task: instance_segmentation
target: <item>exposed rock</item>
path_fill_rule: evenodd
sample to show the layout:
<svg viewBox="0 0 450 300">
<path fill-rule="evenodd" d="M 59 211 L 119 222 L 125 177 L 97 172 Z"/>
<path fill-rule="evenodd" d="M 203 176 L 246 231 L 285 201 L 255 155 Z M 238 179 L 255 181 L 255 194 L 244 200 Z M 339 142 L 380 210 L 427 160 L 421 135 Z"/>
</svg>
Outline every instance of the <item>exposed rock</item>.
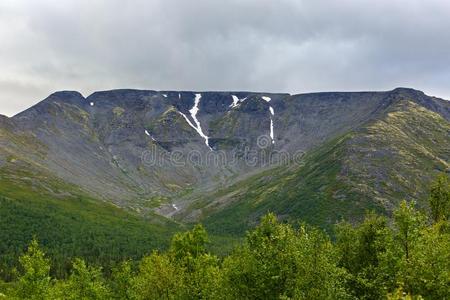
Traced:
<svg viewBox="0 0 450 300">
<path fill-rule="evenodd" d="M 201 195 L 224 187 L 266 169 L 267 165 L 262 161 L 261 156 L 281 151 L 293 155 L 299 151 L 309 151 L 335 137 L 353 130 L 384 115 L 389 108 L 404 100 L 411 101 L 424 109 L 435 112 L 450 121 L 450 105 L 447 101 L 427 96 L 421 92 L 410 89 L 401 88 L 386 92 L 322 93 L 292 95 L 280 93 L 165 91 L 119 90 L 96 92 L 85 99 L 79 92 L 66 91 L 55 93 L 33 107 L 11 118 L 0 116 L 0 129 L 9 132 L 3 135 L 2 142 L 8 150 L 0 152 L 0 156 L 13 152 L 21 160 L 32 162 L 36 168 L 41 168 L 68 182 L 76 185 L 93 195 L 124 207 L 132 207 L 141 211 L 149 198 L 163 196 L 175 201 L 190 201 Z M 205 144 L 205 139 L 188 122 L 195 123 L 189 111 L 194 105 L 196 94 L 201 96 L 196 117 L 213 151 Z M 359 149 L 364 156 L 377 160 L 391 151 L 385 148 L 372 151 L 369 144 L 367 149 Z M 273 143 L 261 145 L 262 138 L 273 135 Z M 184 206 L 169 214 L 182 213 Z M 26 137 L 26 143 L 13 137 Z M 373 175 L 382 181 L 384 174 Z M 338 199 L 342 199 L 342 193 L 336 193 Z M 233 96 L 240 102 L 235 105 Z"/>
</svg>

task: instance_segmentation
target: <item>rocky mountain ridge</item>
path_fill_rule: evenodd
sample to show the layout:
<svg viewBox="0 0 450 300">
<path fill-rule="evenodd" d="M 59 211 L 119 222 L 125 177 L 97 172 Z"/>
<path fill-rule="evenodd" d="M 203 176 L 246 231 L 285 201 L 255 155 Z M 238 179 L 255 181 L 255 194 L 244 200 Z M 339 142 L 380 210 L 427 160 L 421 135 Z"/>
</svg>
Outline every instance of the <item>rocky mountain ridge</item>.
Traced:
<svg viewBox="0 0 450 300">
<path fill-rule="evenodd" d="M 190 215 L 185 221 L 201 219 L 208 211 L 192 214 L 192 205 L 199 199 L 236 185 L 278 165 L 267 164 L 267 158 L 282 154 L 286 156 L 288 166 L 298 153 L 312 153 L 329 141 L 384 118 L 388 111 L 403 101 L 408 101 L 424 110 L 414 109 L 414 115 L 433 113 L 441 117 L 447 124 L 450 120 L 450 105 L 447 101 L 427 96 L 422 92 L 411 89 L 400 88 L 386 92 L 338 92 L 291 95 L 279 93 L 119 90 L 96 92 L 86 98 L 77 92 L 67 91 L 55 93 L 31 108 L 11 118 L 0 117 L 1 168 L 12 170 L 28 169 L 31 173 L 47 173 L 76 186 L 89 195 L 139 213 L 155 212 L 183 220 L 183 215 Z M 445 148 L 450 144 L 440 133 L 438 143 Z M 448 151 L 436 160 L 449 161 Z M 357 142 L 353 147 L 360 149 Z M 226 207 L 228 202 L 219 207 Z"/>
</svg>

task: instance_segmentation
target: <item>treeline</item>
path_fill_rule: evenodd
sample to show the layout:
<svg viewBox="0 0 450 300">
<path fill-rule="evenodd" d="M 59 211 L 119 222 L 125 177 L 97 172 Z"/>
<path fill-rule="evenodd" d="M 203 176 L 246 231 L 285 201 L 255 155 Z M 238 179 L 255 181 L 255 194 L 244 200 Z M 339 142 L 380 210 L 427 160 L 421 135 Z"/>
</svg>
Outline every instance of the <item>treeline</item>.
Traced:
<svg viewBox="0 0 450 300">
<path fill-rule="evenodd" d="M 170 247 L 166 252 L 154 252 L 139 261 L 126 261 L 117 266 L 106 277 L 100 267 L 87 265 L 81 258 L 73 261 L 71 273 L 67 279 L 55 279 L 50 277 L 50 262 L 35 240 L 31 242 L 26 253 L 20 257 L 21 270 L 16 281 L 2 286 L 0 298 L 23 299 L 446 299 L 450 298 L 450 185 L 447 176 L 443 175 L 431 187 L 430 212 L 426 214 L 416 209 L 414 203 L 401 202 L 390 219 L 369 212 L 363 222 L 355 226 L 346 222 L 337 223 L 335 242 L 321 230 L 305 225 L 296 226 L 279 222 L 272 213 L 262 218 L 260 225 L 246 235 L 245 242 L 225 257 L 220 258 L 207 251 L 208 235 L 201 225 L 195 226 L 191 231 L 175 234 Z"/>
</svg>

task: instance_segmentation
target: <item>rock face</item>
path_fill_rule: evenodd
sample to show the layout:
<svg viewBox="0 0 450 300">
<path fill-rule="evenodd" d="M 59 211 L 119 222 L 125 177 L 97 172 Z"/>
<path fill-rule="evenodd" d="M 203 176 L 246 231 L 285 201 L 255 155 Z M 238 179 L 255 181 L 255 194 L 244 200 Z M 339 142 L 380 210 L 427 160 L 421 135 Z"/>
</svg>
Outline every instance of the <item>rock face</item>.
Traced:
<svg viewBox="0 0 450 300">
<path fill-rule="evenodd" d="M 329 140 L 362 127 L 369 122 L 379 119 L 396 103 L 407 100 L 428 111 L 435 113 L 448 122 L 450 118 L 450 105 L 447 101 L 427 96 L 419 91 L 401 88 L 386 92 L 331 93 L 302 94 L 298 95 L 243 92 L 205 92 L 171 91 L 119 90 L 96 92 L 85 99 L 80 93 L 68 91 L 54 93 L 33 107 L 11 118 L 0 117 L 1 161 L 5 162 L 13 154 L 15 163 L 8 163 L 10 168 L 17 165 L 17 160 L 25 162 L 37 172 L 46 171 L 100 199 L 110 201 L 119 206 L 139 210 L 154 210 L 165 215 L 181 215 L 192 201 L 221 189 L 226 188 L 271 167 L 266 158 L 281 153 L 290 159 L 300 152 L 309 153 Z"/>
</svg>

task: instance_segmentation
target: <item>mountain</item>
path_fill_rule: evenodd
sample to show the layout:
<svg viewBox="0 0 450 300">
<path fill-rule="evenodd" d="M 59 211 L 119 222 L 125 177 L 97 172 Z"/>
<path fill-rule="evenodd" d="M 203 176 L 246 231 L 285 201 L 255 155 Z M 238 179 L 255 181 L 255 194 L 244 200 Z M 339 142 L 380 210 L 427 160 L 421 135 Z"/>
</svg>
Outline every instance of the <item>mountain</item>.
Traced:
<svg viewBox="0 0 450 300">
<path fill-rule="evenodd" d="M 301 220 L 327 228 L 340 219 L 359 220 L 368 208 L 387 214 L 403 198 L 416 200 L 423 207 L 427 184 L 439 172 L 448 172 L 450 157 L 450 103 L 413 89 L 400 88 L 384 92 L 337 92 L 291 95 L 283 93 L 117 90 L 96 92 L 86 98 L 76 91 L 57 92 L 29 109 L 11 118 L 0 116 L 0 195 L 9 201 L 20 200 L 24 208 L 51 203 L 63 214 L 81 215 L 88 210 L 144 222 L 163 235 L 167 226 L 173 229 L 186 224 L 201 221 L 216 235 L 240 235 L 263 214 L 270 210 L 287 220 Z M 9 208 L 1 207 L 2 214 L 9 215 Z M 82 197 L 86 202 L 75 202 Z"/>
<path fill-rule="evenodd" d="M 298 166 L 279 167 L 254 176 L 202 199 L 190 206 L 193 211 L 200 210 L 204 216 L 203 220 L 211 232 L 243 234 L 246 230 L 255 225 L 259 216 L 269 211 L 276 212 L 279 217 L 293 221 L 302 220 L 308 223 L 331 229 L 332 225 L 343 218 L 352 221 L 361 220 L 367 210 L 374 210 L 379 213 L 389 215 L 402 199 L 415 200 L 421 208 L 425 208 L 428 195 L 427 185 L 438 172 L 450 172 L 450 124 L 447 119 L 409 100 L 404 99 L 396 102 L 385 109 L 379 116 L 344 134 L 340 135 L 321 145 L 306 155 L 302 164 Z M 221 203 L 228 203 L 224 207 Z"/>
</svg>

